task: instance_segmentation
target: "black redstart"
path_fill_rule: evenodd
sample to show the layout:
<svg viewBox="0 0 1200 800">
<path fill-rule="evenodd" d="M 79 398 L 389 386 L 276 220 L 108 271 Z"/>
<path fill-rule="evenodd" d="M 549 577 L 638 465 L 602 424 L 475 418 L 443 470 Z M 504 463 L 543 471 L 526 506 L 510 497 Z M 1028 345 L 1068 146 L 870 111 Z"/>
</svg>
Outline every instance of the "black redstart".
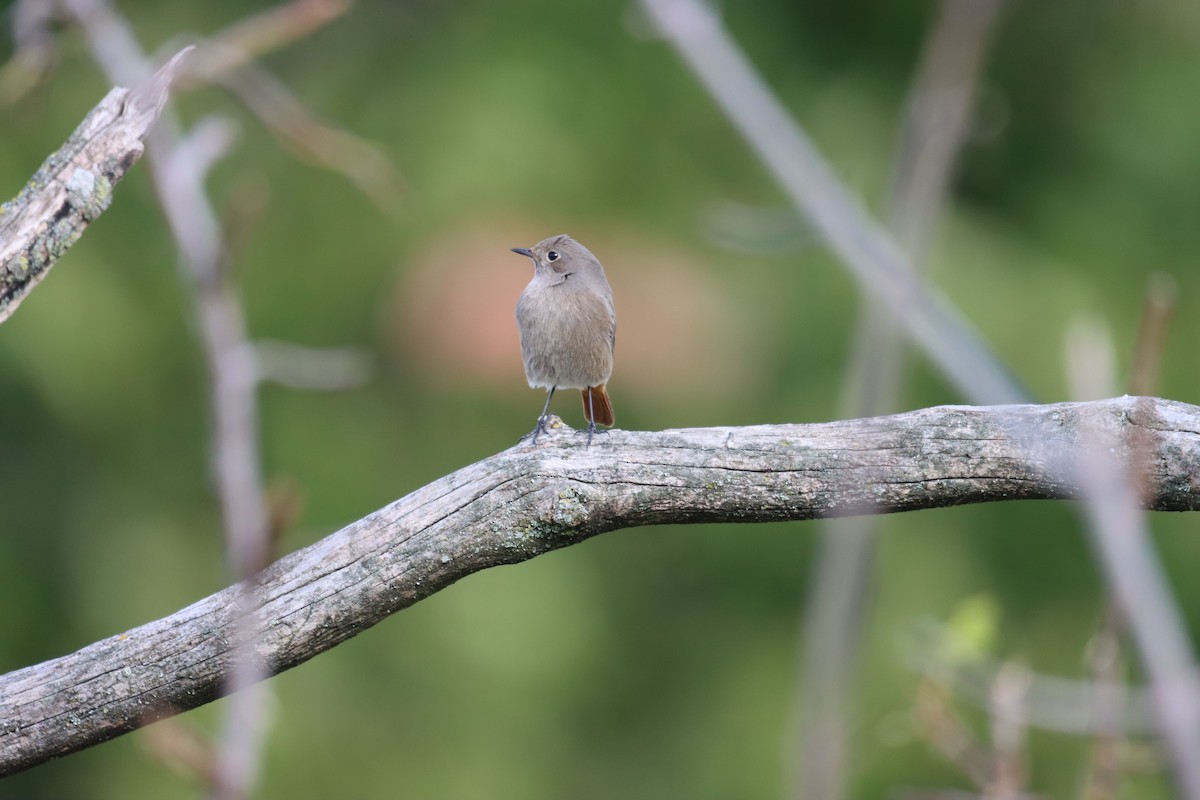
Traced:
<svg viewBox="0 0 1200 800">
<path fill-rule="evenodd" d="M 590 251 L 566 234 L 545 239 L 531 248 L 512 248 L 514 252 L 533 260 L 534 275 L 518 301 L 516 315 L 526 376 L 531 388 L 547 388 L 547 400 L 533 433 L 533 442 L 544 431 L 550 402 L 557 388 L 581 390 L 590 446 L 597 424 L 613 426 L 614 416 L 606 385 L 612 373 L 616 320 L 611 290 L 600 263 Z"/>
</svg>

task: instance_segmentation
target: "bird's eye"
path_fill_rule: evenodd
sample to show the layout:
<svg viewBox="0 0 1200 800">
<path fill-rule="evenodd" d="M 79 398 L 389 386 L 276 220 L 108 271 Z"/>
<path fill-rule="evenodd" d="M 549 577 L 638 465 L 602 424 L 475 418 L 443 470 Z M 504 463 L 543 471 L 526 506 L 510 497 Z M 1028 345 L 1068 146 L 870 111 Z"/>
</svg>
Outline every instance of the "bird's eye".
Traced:
<svg viewBox="0 0 1200 800">
<path fill-rule="evenodd" d="M 551 250 L 547 254 L 547 260 L 551 262 L 558 260 L 561 255 L 556 251 Z"/>
</svg>

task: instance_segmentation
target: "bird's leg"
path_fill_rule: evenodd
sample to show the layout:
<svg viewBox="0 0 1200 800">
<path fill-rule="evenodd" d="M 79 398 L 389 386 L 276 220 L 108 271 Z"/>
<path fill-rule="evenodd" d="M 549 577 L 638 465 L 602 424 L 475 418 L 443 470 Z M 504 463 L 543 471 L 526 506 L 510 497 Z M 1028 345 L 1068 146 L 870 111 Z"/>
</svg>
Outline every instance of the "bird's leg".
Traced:
<svg viewBox="0 0 1200 800">
<path fill-rule="evenodd" d="M 594 411 L 593 387 L 588 387 L 588 418 L 589 425 L 587 431 L 588 438 L 585 447 L 589 449 L 593 437 L 596 433 L 607 434 L 608 430 L 602 430 L 598 431 L 594 420 L 595 416 Z M 584 432 L 581 430 L 577 430 L 577 435 Z"/>
<path fill-rule="evenodd" d="M 548 410 L 553 395 L 557 387 L 553 386 L 549 389 L 547 398 L 542 412 L 538 419 L 537 424 L 533 432 L 533 439 L 532 443 L 536 444 L 539 434 L 546 432 L 546 425 Z"/>
<path fill-rule="evenodd" d="M 587 442 L 584 448 L 589 448 L 596 429 L 594 418 L 594 405 L 592 387 L 588 386 L 588 392 L 589 410 L 588 418 L 589 425 Z"/>
</svg>

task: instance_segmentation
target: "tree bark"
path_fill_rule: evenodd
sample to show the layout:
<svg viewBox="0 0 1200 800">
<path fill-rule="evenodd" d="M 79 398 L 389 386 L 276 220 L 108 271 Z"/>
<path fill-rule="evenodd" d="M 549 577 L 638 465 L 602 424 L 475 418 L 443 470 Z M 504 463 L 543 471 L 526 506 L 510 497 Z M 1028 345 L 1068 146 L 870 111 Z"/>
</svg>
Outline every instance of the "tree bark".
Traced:
<svg viewBox="0 0 1200 800">
<path fill-rule="evenodd" d="M 667 523 L 757 522 L 905 511 L 1001 500 L 1078 498 L 1077 466 L 1093 454 L 1096 441 L 1117 443 L 1108 452 L 1140 480 L 1145 508 L 1175 511 L 1200 509 L 1200 408 L 1170 400 L 1125 397 L 1111 400 L 1041 406 L 939 407 L 884 417 L 804 425 L 773 425 L 638 432 L 612 431 L 588 447 L 565 426 L 557 425 L 535 447 L 526 442 L 441 478 L 302 550 L 284 557 L 261 572 L 251 588 L 260 606 L 257 651 L 269 675 L 294 667 L 465 576 L 489 567 L 519 562 L 615 529 Z M 170 616 L 87 646 L 75 653 L 0 676 L 0 775 L 10 774 L 119 735 L 162 717 L 209 702 L 222 694 L 234 656 L 238 587 L 229 587 Z"/>
<path fill-rule="evenodd" d="M 134 89 L 114 88 L 84 119 L 60 149 L 47 158 L 16 198 L 0 206 L 0 324 L 8 319 L 59 258 L 79 239 L 85 229 L 111 204 L 113 189 L 143 153 L 143 140 L 166 102 L 169 86 L 189 48 L 184 49 L 141 86 Z"/>
</svg>

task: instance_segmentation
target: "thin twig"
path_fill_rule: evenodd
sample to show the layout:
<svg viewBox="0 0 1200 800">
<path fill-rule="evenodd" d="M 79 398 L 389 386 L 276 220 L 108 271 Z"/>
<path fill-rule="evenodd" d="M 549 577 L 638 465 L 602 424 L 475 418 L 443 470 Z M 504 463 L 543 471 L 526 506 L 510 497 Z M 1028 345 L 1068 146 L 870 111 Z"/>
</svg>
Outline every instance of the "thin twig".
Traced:
<svg viewBox="0 0 1200 800">
<path fill-rule="evenodd" d="M 1167 333 L 1175 311 L 1177 288 L 1175 279 L 1165 273 L 1155 273 L 1149 277 L 1132 358 L 1128 393 L 1138 395 L 1157 392 L 1162 361 L 1165 353 Z"/>
<path fill-rule="evenodd" d="M 277 6 L 266 8 L 227 27 L 200 43 L 200 51 L 181 80 L 183 88 L 189 89 L 221 81 L 237 70 L 255 63 L 256 59 L 287 46 L 316 32 L 342 16 L 350 9 L 353 0 L 292 0 Z"/>
<path fill-rule="evenodd" d="M 807 800 L 833 800 L 844 795 L 845 748 L 850 692 L 874 569 L 876 517 L 864 516 L 826 521 L 803 626 L 803 682 L 797 694 L 797 715 L 802 722 L 792 795 Z M 1002 0 L 943 0 L 910 92 L 897 155 L 889 207 L 889 224 L 917 270 L 923 269 L 932 235 L 949 187 L 957 156 L 967 135 L 979 69 Z M 872 296 L 864 296 L 852 358 L 846 375 L 840 417 L 851 418 L 887 413 L 895 409 L 900 389 L 904 352 L 891 309 Z"/>
<path fill-rule="evenodd" d="M 400 178 L 393 164 L 378 145 L 363 138 L 317 120 L 283 83 L 261 67 L 248 63 L 223 80 L 222 84 L 242 101 L 295 157 L 341 174 L 349 180 L 380 209 L 394 209 L 399 205 L 402 193 Z"/>
<path fill-rule="evenodd" d="M 758 75 L 722 25 L 714 10 L 695 0 L 641 0 L 657 24 L 756 152 L 801 214 L 814 224 L 863 288 L 890 305 L 903 327 L 950 382 L 970 398 L 1021 398 L 1025 396 L 990 350 L 941 296 L 922 290 L 914 281 L 900 248 L 869 216 L 841 184 L 810 141 Z M 1164 730 L 1182 793 L 1193 800 L 1200 800 L 1200 726 L 1200 686 L 1182 692 L 1179 682 L 1192 668 L 1191 648 L 1156 554 L 1144 534 L 1143 524 L 1123 493 L 1108 494 L 1126 483 L 1108 464 L 1081 476 L 1104 451 L 1098 448 L 1097 453 L 1071 464 L 1056 460 L 1067 476 L 1092 488 L 1087 511 L 1091 535 L 1107 575 L 1128 612 L 1143 661 L 1155 681 L 1165 720 Z M 1179 701 L 1171 705 L 1168 695 L 1181 690 Z M 1120 512 L 1119 520 L 1108 515 Z"/>
<path fill-rule="evenodd" d="M 216 214 L 204 191 L 204 179 L 215 162 L 226 153 L 234 135 L 231 124 L 220 118 L 207 118 L 185 135 L 169 112 L 147 141 L 155 187 L 180 254 L 181 275 L 192 291 L 198 332 L 209 369 L 213 433 L 212 470 L 223 520 L 230 571 L 237 578 L 248 578 L 268 563 L 271 546 L 270 524 L 259 471 L 257 391 L 263 367 L 247 337 L 244 314 L 227 266 L 229 252 Z M 265 720 L 263 692 L 254 686 L 266 674 L 254 647 L 258 627 L 253 582 L 247 581 L 235 601 L 242 622 L 233 633 L 234 651 L 240 654 L 226 675 L 235 698 L 230 705 L 213 772 L 213 791 L 218 798 L 247 797 L 256 778 Z M 188 65 L 192 82 L 242 79 L 257 75 L 256 87 L 264 83 L 263 73 L 253 71 L 252 57 L 313 31 L 345 12 L 348 0 L 296 0 L 250 17 L 202 45 Z M 58 5 L 84 28 L 95 58 L 114 83 L 135 81 L 148 72 L 151 66 L 130 26 L 107 0 L 58 0 Z M 392 169 L 377 158 L 365 167 L 345 154 L 360 155 L 365 145 L 355 137 L 317 124 L 281 86 L 273 83 L 272 107 L 259 110 L 280 134 L 302 129 L 316 142 L 311 149 L 381 196 Z M 345 358 L 341 359 L 343 384 L 361 376 Z M 275 377 L 297 380 L 294 368 Z M 373 185 L 362 173 L 372 170 Z"/>
<path fill-rule="evenodd" d="M 227 122 L 206 120 L 185 137 L 170 115 L 148 140 L 152 177 L 180 254 L 182 273 L 192 292 L 199 332 L 209 372 L 213 433 L 212 468 L 226 539 L 226 551 L 231 573 L 239 580 L 249 578 L 269 561 L 268 518 L 260 471 L 256 370 L 240 302 L 225 267 L 225 248 L 217 215 L 206 195 L 204 181 L 211 166 L 226 152 L 232 136 Z M 259 625 L 253 581 L 244 582 L 232 601 L 238 617 L 231 633 L 235 657 L 226 678 L 232 695 L 214 767 L 213 796 L 224 800 L 247 797 L 255 783 L 265 728 L 265 691 L 254 687 L 267 673 L 254 648 Z M 113 81 L 145 70 L 148 62 L 129 25 L 106 0 L 62 0 L 83 27 L 96 60 Z"/>
<path fill-rule="evenodd" d="M 1156 735 L 1160 730 L 1155 718 L 1150 692 L 1143 687 L 1119 684 L 1115 673 L 1098 674 L 1091 682 L 1026 670 L 1027 682 L 1021 720 L 1025 726 L 1071 736 L 1092 737 L 1109 733 L 1133 736 Z M 939 655 L 939 647 L 949 634 L 946 628 L 939 626 L 921 626 L 907 645 L 907 659 L 911 666 L 921 672 L 924 679 L 933 679 L 959 699 L 981 709 L 989 709 L 993 688 L 1006 663 L 975 655 L 970 662 L 949 664 Z M 1110 642 L 1102 645 L 1093 638 L 1093 665 L 1103 652 L 1104 663 L 1116 660 L 1117 654 Z M 1005 710 L 992 707 L 992 717 L 1003 715 Z"/>
<path fill-rule="evenodd" d="M 915 726 L 942 757 L 956 767 L 977 786 L 985 786 L 991 773 L 992 761 L 991 754 L 957 712 L 947 692 L 938 683 L 927 680 L 918 684 L 916 699 L 912 713 Z"/>
<path fill-rule="evenodd" d="M 0 107 L 10 106 L 22 98 L 52 71 L 56 55 L 52 30 L 56 5 L 40 0 L 19 0 L 10 6 L 9 12 L 12 17 L 12 30 L 15 50 L 9 61 L 0 66 Z"/>
<path fill-rule="evenodd" d="M 836 177 L 810 140 L 762 81 L 711 8 L 695 0 L 641 0 L 651 16 L 728 117 L 754 149 L 801 216 L 810 221 L 858 281 L 864 293 L 887 303 L 901 325 L 964 397 L 978 403 L 1027 402 L 1027 395 L 961 314 L 944 297 L 918 283 L 900 246 L 875 222 Z"/>
<path fill-rule="evenodd" d="M 1087 502 L 1084 509 L 1093 533 L 1090 540 L 1116 597 L 1127 617 L 1148 675 L 1163 738 L 1172 759 L 1172 769 L 1182 797 L 1200 798 L 1200 689 L 1193 650 L 1181 615 L 1151 546 L 1142 499 L 1153 449 L 1139 437 L 1122 444 L 1132 448 L 1133 459 L 1123 460 L 1113 457 L 1113 448 L 1119 444 L 1110 433 L 1098 430 L 1091 433 L 1082 453 L 1076 453 L 1076 471 Z M 1074 328 L 1067 358 L 1073 393 L 1085 396 L 1112 384 L 1114 355 L 1111 342 L 1101 329 Z"/>
<path fill-rule="evenodd" d="M 368 381 L 373 373 L 373 364 L 369 356 L 359 348 L 310 348 L 287 342 L 271 340 L 259 340 L 254 343 L 256 371 L 260 382 L 271 382 L 293 388 L 314 391 L 338 391 L 359 387 Z"/>
<path fill-rule="evenodd" d="M 992 764 L 985 795 L 990 800 L 1015 800 L 1022 796 L 1026 780 L 1026 768 L 1024 754 L 1025 715 L 1024 711 L 1030 676 L 1028 670 L 1014 662 L 1009 662 L 997 673 L 991 692 Z"/>
<path fill-rule="evenodd" d="M 1119 633 L 1123 626 L 1119 611 L 1111 598 L 1106 604 L 1100 624 L 1088 647 L 1088 659 L 1096 689 L 1093 696 L 1092 704 L 1096 727 L 1090 746 L 1080 796 L 1081 800 L 1112 800 L 1117 797 L 1121 774 L 1122 710 L 1127 701 L 1128 689 L 1123 683 L 1122 649 Z"/>
<path fill-rule="evenodd" d="M 395 166 L 376 143 L 319 119 L 281 82 L 255 61 L 256 57 L 283 46 L 336 20 L 350 8 L 351 0 L 293 0 L 247 18 L 210 37 L 193 40 L 198 50 L 180 84 L 183 89 L 218 83 L 236 96 L 295 157 L 344 175 L 381 209 L 394 209 L 400 205 L 403 183 Z"/>
</svg>

